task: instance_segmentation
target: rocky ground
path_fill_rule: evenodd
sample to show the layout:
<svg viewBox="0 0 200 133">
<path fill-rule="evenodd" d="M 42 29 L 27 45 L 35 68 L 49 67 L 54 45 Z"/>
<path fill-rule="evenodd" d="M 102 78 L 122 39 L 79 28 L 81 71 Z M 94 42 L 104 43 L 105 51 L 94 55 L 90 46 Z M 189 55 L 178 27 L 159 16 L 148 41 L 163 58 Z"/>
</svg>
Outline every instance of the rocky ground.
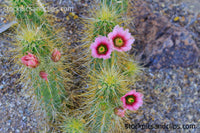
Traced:
<svg viewBox="0 0 200 133">
<path fill-rule="evenodd" d="M 200 112 L 200 104 L 199 100 L 200 94 L 200 69 L 189 69 L 191 68 L 184 69 L 180 69 L 165 69 L 154 72 L 150 70 L 146 70 L 144 76 L 142 76 L 142 80 L 136 84 L 135 88 L 140 91 L 144 94 L 144 104 L 141 109 L 136 112 L 131 114 L 132 122 L 134 124 L 147 124 L 151 125 L 160 124 L 175 124 L 180 126 L 192 124 L 196 125 L 197 129 L 179 129 L 179 130 L 171 128 L 167 129 L 161 129 L 163 128 L 151 130 L 151 132 L 190 132 L 195 133 L 200 131 L 200 116 L 199 118 Z M 134 130 L 138 132 L 150 132 L 150 129 L 145 129 L 139 128 Z"/>
<path fill-rule="evenodd" d="M 132 29 L 133 34 L 137 36 L 135 45 L 141 47 L 135 47 L 137 57 L 146 67 L 144 71 L 141 75 L 141 80 L 133 87 L 144 94 L 144 105 L 137 111 L 129 115 L 133 124 L 181 124 L 179 125 L 193 124 L 199 128 L 179 130 L 167 129 L 157 129 L 152 130 L 139 128 L 132 131 L 140 132 L 189 132 L 196 133 L 200 132 L 200 77 L 199 53 L 200 43 L 200 12 L 197 5 L 200 4 L 197 0 L 192 2 L 188 0 L 175 0 L 171 1 L 165 0 L 146 0 L 147 3 L 143 3 L 143 10 L 141 10 L 142 5 L 137 9 L 142 11 L 138 13 L 136 19 L 133 19 L 137 33 Z M 7 58 L 4 58 L 5 53 L 10 49 L 6 46 L 10 46 L 8 35 L 13 33 L 11 31 L 7 31 L 0 35 L 0 60 L 1 64 L 0 69 L 0 119 L 0 132 L 4 133 L 11 132 L 36 132 L 38 129 L 39 121 L 42 116 L 38 114 L 31 103 L 31 99 L 21 87 L 20 85 L 16 84 L 16 81 L 19 77 L 18 73 L 13 75 L 9 70 L 14 70 L 12 61 Z M 54 1 L 46 0 L 47 4 L 53 7 L 74 7 L 74 13 L 60 11 L 53 13 L 57 18 L 57 23 L 60 23 L 65 29 L 65 34 L 69 44 L 70 45 L 74 46 L 80 38 L 79 32 L 81 29 L 81 24 L 79 19 L 90 7 L 90 1 L 84 0 L 76 0 L 70 1 L 66 0 Z M 5 16 L 5 12 L 0 12 L 0 27 L 9 21 Z M 131 16 L 134 14 L 130 12 L 129 15 Z M 139 23 L 142 19 L 143 23 Z M 173 40 L 181 40 L 175 42 Z M 1 4 L 4 1 L 0 0 Z M 149 33 L 144 32 L 149 31 Z"/>
</svg>

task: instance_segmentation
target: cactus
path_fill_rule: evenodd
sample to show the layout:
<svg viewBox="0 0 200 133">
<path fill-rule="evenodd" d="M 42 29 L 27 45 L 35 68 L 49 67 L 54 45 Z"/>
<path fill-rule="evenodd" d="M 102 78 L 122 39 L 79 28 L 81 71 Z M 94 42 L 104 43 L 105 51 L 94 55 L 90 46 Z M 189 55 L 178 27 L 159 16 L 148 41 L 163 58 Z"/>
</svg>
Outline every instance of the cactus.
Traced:
<svg viewBox="0 0 200 133">
<path fill-rule="evenodd" d="M 98 7 L 94 7 L 98 9 L 95 9 L 90 11 L 91 15 L 91 18 L 86 18 L 85 16 L 82 20 L 82 21 L 84 25 L 84 30 L 82 31 L 84 36 L 82 40 L 83 43 L 84 41 L 84 47 L 89 47 L 90 44 L 94 41 L 95 37 L 99 36 L 100 35 L 105 36 L 110 32 L 112 31 L 115 25 L 124 23 L 125 24 L 126 24 L 126 20 L 119 14 L 117 12 L 114 7 L 109 7 L 109 6 L 105 4 L 100 4 L 102 5 Z"/>
<path fill-rule="evenodd" d="M 117 13 L 121 14 L 119 13 L 126 13 L 128 5 L 128 0 L 101 0 L 101 3 L 106 4 L 109 8 L 111 5 L 115 5 L 114 6 L 117 12 Z"/>
<path fill-rule="evenodd" d="M 138 74 L 141 73 L 143 68 L 141 68 L 143 67 L 138 64 L 140 63 L 136 61 L 134 55 L 130 55 L 126 53 L 119 52 L 115 52 L 115 57 L 114 59 L 116 63 L 124 74 L 131 80 L 129 81 L 133 81 L 133 82 L 137 80 Z"/>
<path fill-rule="evenodd" d="M 83 25 L 84 23 L 84 27 L 82 33 L 83 37 L 82 42 L 83 42 L 82 49 L 79 49 L 84 51 L 82 56 L 86 58 L 84 59 L 86 63 L 84 65 L 88 67 L 86 68 L 90 68 L 93 69 L 94 67 L 98 68 L 98 62 L 102 62 L 102 59 L 98 59 L 90 58 L 90 54 L 88 54 L 90 50 L 89 46 L 90 48 L 91 43 L 93 43 L 96 37 L 101 36 L 107 36 L 113 29 L 117 24 L 123 24 L 126 26 L 128 19 L 124 19 L 121 14 L 118 13 L 118 10 L 115 9 L 114 6 L 108 5 L 103 3 L 98 7 L 94 7 L 98 9 L 92 10 L 90 11 L 91 15 L 92 16 L 89 18 L 84 17 L 82 20 Z M 93 62 L 89 64 L 88 63 L 88 62 Z M 95 67 L 94 65 L 95 63 Z"/>
<path fill-rule="evenodd" d="M 113 51 L 110 59 L 99 59 L 100 57 L 95 58 L 91 58 L 90 54 L 85 56 L 88 63 L 86 65 L 88 69 L 87 74 L 87 87 L 83 88 L 85 93 L 81 95 L 85 102 L 82 103 L 83 117 L 85 118 L 87 127 L 89 128 L 91 132 L 106 132 L 104 133 L 113 132 L 122 132 L 126 131 L 129 132 L 124 126 L 125 121 L 130 122 L 128 118 L 128 114 L 126 112 L 125 117 L 124 116 L 116 112 L 123 107 L 122 101 L 120 101 L 120 98 L 127 93 L 137 80 L 137 76 L 140 71 L 141 73 L 141 66 L 134 60 L 134 56 L 132 56 L 127 53 L 123 52 Z M 84 32 L 85 37 L 82 41 L 84 42 L 82 48 L 83 46 L 84 53 L 88 54 L 89 53 L 87 50 L 91 51 L 90 46 L 95 40 L 98 36 L 103 36 L 107 37 L 109 33 L 113 31 L 114 27 L 117 25 L 125 25 L 129 23 L 121 16 L 127 11 L 114 7 L 119 7 L 118 3 L 111 6 L 112 2 L 116 3 L 116 1 L 108 1 L 102 0 L 99 9 L 93 12 L 92 18 L 84 20 L 85 28 L 88 30 Z M 129 4 L 126 0 L 122 2 Z"/>
<path fill-rule="evenodd" d="M 128 118 L 122 118 L 114 114 L 114 108 L 122 106 L 122 102 L 121 104 L 120 99 L 129 89 L 130 85 L 131 82 L 128 76 L 124 75 L 123 73 L 118 66 L 114 65 L 111 66 L 113 67 L 105 66 L 101 66 L 101 71 L 95 70 L 90 74 L 89 75 L 90 79 L 88 82 L 88 87 L 86 93 L 82 94 L 85 99 L 84 107 L 85 106 L 88 108 L 84 111 L 86 115 L 86 120 L 89 127 L 92 127 L 91 132 L 121 132 L 125 130 L 124 125 L 124 119 L 128 120 L 126 119 Z"/>
<path fill-rule="evenodd" d="M 82 39 L 82 44 L 83 42 L 82 49 L 79 49 L 84 51 L 84 52 L 82 56 L 85 57 L 86 57 L 85 60 L 87 62 L 93 62 L 90 64 L 97 64 L 94 62 L 101 62 L 101 60 L 92 58 L 91 60 L 90 55 L 89 53 L 88 55 L 90 49 L 89 48 L 91 44 L 92 43 L 93 43 L 96 37 L 101 36 L 107 36 L 113 29 L 116 25 L 124 25 L 124 27 L 128 27 L 126 26 L 128 25 L 130 20 L 123 15 L 121 14 L 125 13 L 125 11 L 121 11 L 119 14 L 119 9 L 115 8 L 117 2 L 113 2 L 115 3 L 112 5 L 109 0 L 107 1 L 103 1 L 105 0 L 101 1 L 100 6 L 96 7 L 95 5 L 94 9 L 95 8 L 94 10 L 92 9 L 89 11 L 91 15 L 90 15 L 89 19 L 88 17 L 83 17 L 82 22 L 84 25 L 84 27 L 82 33 L 83 38 Z M 91 68 L 91 65 L 90 67 L 86 65 L 90 65 L 87 63 L 83 65 L 85 65 L 89 68 Z M 127 3 L 127 1 L 126 0 L 123 2 Z"/>
<path fill-rule="evenodd" d="M 21 78 L 18 80 L 28 85 L 26 89 L 34 89 L 35 95 L 37 95 L 39 101 L 41 101 L 45 106 L 48 116 L 52 119 L 58 111 L 59 111 L 66 94 L 65 89 L 65 85 L 66 81 L 69 81 L 69 73 L 66 72 L 66 66 L 63 65 L 64 60 L 66 64 L 66 57 L 62 56 L 60 60 L 58 62 L 54 62 L 52 59 L 52 55 L 54 48 L 61 48 L 61 46 L 57 44 L 55 44 L 53 40 L 49 40 L 48 36 L 41 30 L 37 27 L 28 27 L 30 28 L 24 27 L 26 28 L 21 28 L 21 30 L 17 31 L 17 35 L 16 39 L 15 48 L 12 52 L 16 54 L 15 62 L 16 60 L 17 65 L 21 66 L 21 70 L 20 68 L 19 71 L 21 74 Z M 28 68 L 28 67 L 24 65 L 22 67 L 22 63 L 19 59 L 27 55 L 27 51 L 28 52 L 34 55 L 38 58 L 39 62 L 37 67 L 35 68 Z M 40 75 L 40 71 L 44 71 L 49 75 L 47 76 L 48 80 L 44 80 Z"/>
<path fill-rule="evenodd" d="M 37 106 L 41 106 L 45 110 L 48 121 L 53 123 L 57 115 L 61 112 L 64 100 L 65 102 L 67 95 L 67 91 L 70 86 L 70 78 L 69 67 L 71 64 L 69 60 L 70 57 L 68 49 L 64 51 L 65 54 L 59 52 L 65 47 L 55 33 L 59 32 L 52 27 L 46 25 L 49 23 L 43 23 L 48 21 L 45 17 L 44 11 L 40 10 L 30 10 L 34 8 L 39 9 L 38 4 L 36 0 L 32 1 L 28 0 L 13 0 L 12 3 L 15 10 L 15 15 L 19 24 L 15 32 L 16 32 L 15 42 L 14 45 L 15 47 L 10 51 L 14 53 L 13 58 L 16 64 L 19 68 L 16 72 L 21 74 L 19 82 L 23 84 L 24 88 L 30 91 L 30 95 L 31 94 L 41 103 Z M 16 10 L 21 7 L 22 8 L 28 8 L 25 10 Z"/>
<path fill-rule="evenodd" d="M 20 24 L 24 24 L 24 25 L 28 22 L 29 22 L 34 25 L 35 24 L 42 24 L 43 21 L 41 20 L 44 13 L 44 10 L 40 7 L 38 6 L 38 2 L 35 0 L 12 0 L 12 5 L 14 8 L 14 13 L 16 17 Z M 44 21 L 44 16 L 43 19 Z"/>
<path fill-rule="evenodd" d="M 61 129 L 61 131 L 64 133 L 86 133 L 88 132 L 84 129 L 86 129 L 84 124 L 84 120 L 79 118 L 67 116 L 64 116 L 63 119 L 61 126 L 62 131 Z"/>
</svg>

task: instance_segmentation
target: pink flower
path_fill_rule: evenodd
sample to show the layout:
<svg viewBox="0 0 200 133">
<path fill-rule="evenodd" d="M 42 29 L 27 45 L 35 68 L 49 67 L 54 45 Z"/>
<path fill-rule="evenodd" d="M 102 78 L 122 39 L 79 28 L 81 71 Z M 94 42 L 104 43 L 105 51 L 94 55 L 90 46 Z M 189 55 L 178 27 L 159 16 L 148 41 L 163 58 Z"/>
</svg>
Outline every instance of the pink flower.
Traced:
<svg viewBox="0 0 200 133">
<path fill-rule="evenodd" d="M 134 110 L 138 110 L 139 107 L 142 106 L 143 102 L 142 98 L 143 96 L 141 93 L 137 92 L 134 90 L 133 90 L 129 92 L 122 97 L 121 98 L 122 103 L 123 101 L 123 106 L 125 109 Z"/>
<path fill-rule="evenodd" d="M 56 49 L 58 48 L 55 48 L 52 54 L 52 55 L 51 59 L 55 62 L 58 62 L 59 61 L 61 57 L 61 53 Z"/>
<path fill-rule="evenodd" d="M 113 32 L 109 33 L 108 35 L 109 41 L 110 39 L 111 44 L 113 47 L 113 49 L 119 51 L 119 52 L 126 51 L 130 50 L 132 46 L 131 46 L 135 40 L 131 35 L 132 34 L 130 34 L 128 29 L 124 30 L 123 29 L 121 26 L 120 28 L 118 24 L 116 27 L 115 25 Z"/>
<path fill-rule="evenodd" d="M 23 56 L 21 59 L 22 63 L 30 68 L 36 68 L 39 64 L 39 62 L 35 55 L 32 54 L 28 52 L 28 55 Z"/>
<path fill-rule="evenodd" d="M 39 76 L 47 81 L 49 80 L 47 78 L 48 74 L 46 72 L 42 71 L 41 70 Z"/>
<path fill-rule="evenodd" d="M 124 116 L 126 109 L 122 108 L 124 107 L 118 107 L 120 108 L 115 108 L 114 111 L 115 114 L 120 117 L 124 117 Z"/>
<path fill-rule="evenodd" d="M 90 47 L 92 51 L 92 56 L 95 58 L 100 58 L 107 59 L 111 57 L 110 55 L 111 55 L 112 50 L 112 46 L 109 41 L 107 37 L 103 36 L 100 36 L 96 38 L 94 43 L 92 43 Z"/>
</svg>

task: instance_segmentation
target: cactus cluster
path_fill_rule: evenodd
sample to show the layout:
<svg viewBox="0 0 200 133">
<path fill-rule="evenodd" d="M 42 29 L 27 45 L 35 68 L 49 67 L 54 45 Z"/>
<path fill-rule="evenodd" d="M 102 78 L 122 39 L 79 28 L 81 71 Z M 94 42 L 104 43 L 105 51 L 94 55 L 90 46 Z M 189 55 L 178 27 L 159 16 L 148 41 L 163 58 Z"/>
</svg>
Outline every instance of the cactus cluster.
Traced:
<svg viewBox="0 0 200 133">
<path fill-rule="evenodd" d="M 66 100 L 68 87 L 70 89 L 70 73 L 68 72 L 71 64 L 69 61 L 70 56 L 65 49 L 65 54 L 63 54 L 63 45 L 59 38 L 55 34 L 54 29 L 48 25 L 47 21 L 42 21 L 46 19 L 45 18 L 44 11 L 39 8 L 37 1 L 23 0 L 13 0 L 12 4 L 15 10 L 14 11 L 18 24 L 15 31 L 16 35 L 14 39 L 15 41 L 14 45 L 15 47 L 10 51 L 14 53 L 13 58 L 16 64 L 19 68 L 17 72 L 21 74 L 19 82 L 23 84 L 24 88 L 30 91 L 30 94 L 35 96 L 37 101 L 41 104 L 37 106 L 41 106 L 45 111 L 47 121 L 54 122 L 55 118 L 61 110 L 63 105 L 62 103 Z M 37 9 L 36 11 L 32 9 Z"/>
<path fill-rule="evenodd" d="M 11 51 L 15 54 L 13 57 L 16 63 L 20 68 L 17 72 L 21 74 L 19 81 L 24 85 L 24 89 L 30 90 L 31 94 L 35 96 L 36 100 L 40 102 L 39 106 L 41 106 L 46 113 L 48 123 L 54 130 L 69 133 L 100 132 L 122 132 L 126 130 L 123 124 L 129 122 L 127 110 L 137 110 L 142 104 L 142 94 L 134 90 L 130 92 L 139 72 L 141 72 L 141 68 L 131 55 L 127 53 L 130 49 L 135 39 L 134 39 L 128 29 L 124 29 L 128 23 L 123 17 L 126 12 L 126 8 L 128 4 L 128 0 L 122 0 L 120 3 L 115 0 L 100 0 L 100 5 L 98 9 L 90 12 L 92 12 L 91 18 L 87 19 L 83 18 L 84 28 L 82 41 L 83 45 L 79 46 L 77 50 L 82 50 L 75 56 L 70 51 L 69 46 L 64 44 L 56 35 L 58 31 L 48 23 L 47 15 L 42 5 L 35 0 L 12 0 L 12 6 L 15 8 L 14 13 L 18 23 L 15 40 L 15 48 Z M 74 82 L 72 76 L 78 74 L 82 80 L 79 86 L 72 85 Z M 84 68 L 79 70 L 75 69 L 76 66 Z"/>
<path fill-rule="evenodd" d="M 40 32 L 43 32 L 38 28 L 22 28 L 24 29 L 17 31 L 19 32 L 17 36 L 15 44 L 16 48 L 12 50 L 17 54 L 18 58 L 15 58 L 17 63 L 21 66 L 23 66 L 19 70 L 21 74 L 21 77 L 20 82 L 24 82 L 24 83 L 28 84 L 28 89 L 31 85 L 35 90 L 35 93 L 46 106 L 50 116 L 58 109 L 61 104 L 64 97 L 65 89 L 65 80 L 69 80 L 70 79 L 64 77 L 67 75 L 64 64 L 61 62 L 63 61 L 65 57 L 61 57 L 61 55 L 54 50 L 58 50 L 56 49 L 60 47 L 59 45 L 56 46 L 54 42 L 52 40 L 48 40 L 48 36 L 44 36 L 45 34 Z"/>
<path fill-rule="evenodd" d="M 86 59 L 88 63 L 88 68 L 89 68 L 87 73 L 88 81 L 86 82 L 87 86 L 85 89 L 85 93 L 81 95 L 85 102 L 83 102 L 82 107 L 84 113 L 83 117 L 86 121 L 86 125 L 90 130 L 90 132 L 122 132 L 127 131 L 124 126 L 124 123 L 129 121 L 127 112 L 129 112 L 125 110 L 137 110 L 142 104 L 142 94 L 134 91 L 136 90 L 130 91 L 137 78 L 138 73 L 141 72 L 141 68 L 131 55 L 125 52 L 130 51 L 134 38 L 130 34 L 128 29 L 124 30 L 118 25 L 126 25 L 127 23 L 125 19 L 123 19 L 122 14 L 125 13 L 125 10 L 118 10 L 118 3 L 115 4 L 116 1 L 101 1 L 99 10 L 95 10 L 93 14 L 90 19 L 85 19 L 85 26 L 87 29 L 85 36 L 86 36 L 83 40 L 83 48 L 87 48 L 84 53 L 92 55 L 92 58 L 90 57 Z M 126 3 L 128 1 L 121 1 Z M 91 52 L 87 52 L 88 49 Z"/>
</svg>

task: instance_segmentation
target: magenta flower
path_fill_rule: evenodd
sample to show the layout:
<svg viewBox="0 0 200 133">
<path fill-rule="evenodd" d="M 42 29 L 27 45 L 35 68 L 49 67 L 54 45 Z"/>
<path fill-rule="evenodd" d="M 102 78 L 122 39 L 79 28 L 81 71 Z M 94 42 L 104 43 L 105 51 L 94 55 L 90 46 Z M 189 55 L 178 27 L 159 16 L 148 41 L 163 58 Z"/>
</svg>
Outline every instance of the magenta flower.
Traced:
<svg viewBox="0 0 200 133">
<path fill-rule="evenodd" d="M 42 71 L 41 70 L 39 75 L 42 79 L 46 79 L 44 80 L 48 81 L 47 77 L 48 75 L 46 72 Z"/>
<path fill-rule="evenodd" d="M 92 56 L 95 58 L 101 58 L 106 59 L 110 58 L 110 57 L 112 50 L 112 46 L 109 41 L 107 37 L 103 36 L 100 36 L 96 38 L 94 43 L 92 43 L 90 47 L 92 51 Z"/>
<path fill-rule="evenodd" d="M 115 108 L 114 111 L 115 115 L 119 116 L 120 117 L 124 117 L 124 116 L 126 109 L 122 108 L 124 107 L 118 107 L 120 108 Z"/>
<path fill-rule="evenodd" d="M 108 35 L 109 41 L 110 39 L 111 45 L 112 45 L 114 50 L 116 50 L 120 52 L 125 51 L 127 51 L 131 49 L 132 45 L 135 40 L 131 35 L 132 34 L 130 34 L 128 29 L 124 30 L 123 29 L 121 26 L 120 28 L 118 24 L 116 27 L 115 25 L 113 32 L 109 33 Z"/>
<path fill-rule="evenodd" d="M 39 64 L 39 62 L 35 55 L 32 54 L 28 52 L 28 55 L 23 56 L 21 59 L 22 63 L 30 68 L 36 68 Z"/>
<path fill-rule="evenodd" d="M 55 62 L 58 62 L 59 61 L 61 57 L 61 54 L 57 49 L 56 47 L 52 53 L 51 59 Z"/>
<path fill-rule="evenodd" d="M 134 110 L 138 110 L 139 107 L 142 106 L 143 102 L 142 98 L 143 96 L 144 95 L 140 93 L 135 91 L 136 90 L 133 90 L 129 92 L 122 97 L 121 98 L 122 103 L 123 101 L 123 106 L 125 109 Z"/>
</svg>

